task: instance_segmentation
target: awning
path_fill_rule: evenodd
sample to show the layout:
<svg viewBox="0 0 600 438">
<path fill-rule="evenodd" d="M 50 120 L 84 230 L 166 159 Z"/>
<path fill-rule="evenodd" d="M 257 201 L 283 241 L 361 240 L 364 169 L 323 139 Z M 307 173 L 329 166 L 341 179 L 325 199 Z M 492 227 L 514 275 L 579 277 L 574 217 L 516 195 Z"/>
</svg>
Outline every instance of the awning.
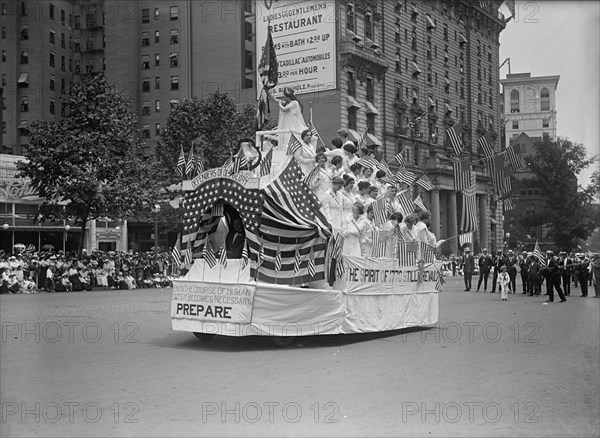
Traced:
<svg viewBox="0 0 600 438">
<path fill-rule="evenodd" d="M 468 42 L 464 35 L 461 33 L 459 33 L 459 44 L 464 44 Z"/>
<path fill-rule="evenodd" d="M 446 111 L 446 113 L 453 112 L 453 111 L 449 104 L 447 102 L 445 105 Z"/>
<path fill-rule="evenodd" d="M 421 73 L 421 69 L 419 67 L 416 62 L 414 62 L 412 63 L 413 67 L 413 75 L 417 75 Z"/>
<path fill-rule="evenodd" d="M 367 109 L 366 113 L 368 114 L 372 114 L 379 115 L 380 113 L 376 108 L 371 102 L 367 101 L 366 103 Z"/>
<path fill-rule="evenodd" d="M 429 107 L 435 107 L 435 103 L 433 99 L 430 97 L 428 97 Z"/>
<path fill-rule="evenodd" d="M 352 96 L 347 96 L 348 106 L 349 107 L 361 108 L 363 106 Z"/>
<path fill-rule="evenodd" d="M 445 85 L 449 86 L 450 85 L 450 81 L 449 78 L 444 78 Z"/>
<path fill-rule="evenodd" d="M 174 58 L 178 57 L 178 53 L 172 53 L 168 56 L 171 58 Z"/>
<path fill-rule="evenodd" d="M 367 133 L 366 144 L 367 147 L 372 146 L 382 146 L 382 144 L 373 134 Z"/>
<path fill-rule="evenodd" d="M 444 52 L 444 56 L 447 60 L 449 58 L 449 54 L 448 51 L 446 51 Z"/>
<path fill-rule="evenodd" d="M 347 129 L 348 133 L 349 133 L 348 137 L 351 141 L 355 142 L 359 142 L 360 140 L 360 136 L 357 132 L 357 131 L 351 129 Z"/>
<path fill-rule="evenodd" d="M 435 29 L 436 27 L 435 23 L 429 15 L 426 15 L 427 27 L 427 29 Z"/>
<path fill-rule="evenodd" d="M 18 84 L 28 84 L 28 73 L 21 73 L 18 79 Z"/>
</svg>

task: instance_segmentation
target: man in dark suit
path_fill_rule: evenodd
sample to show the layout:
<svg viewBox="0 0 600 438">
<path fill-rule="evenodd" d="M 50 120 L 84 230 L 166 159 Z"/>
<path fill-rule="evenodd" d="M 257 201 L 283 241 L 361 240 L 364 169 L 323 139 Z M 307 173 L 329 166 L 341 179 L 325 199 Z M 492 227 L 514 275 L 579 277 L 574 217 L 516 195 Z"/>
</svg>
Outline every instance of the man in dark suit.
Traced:
<svg viewBox="0 0 600 438">
<path fill-rule="evenodd" d="M 470 247 L 466 247 L 464 250 L 463 262 L 462 264 L 464 279 L 465 287 L 465 291 L 470 291 L 471 287 L 472 276 L 474 272 L 475 264 L 474 257 L 471 253 Z"/>
<path fill-rule="evenodd" d="M 527 251 L 523 251 L 519 259 L 520 272 L 522 283 L 522 294 L 525 294 L 529 292 L 529 265 L 530 265 Z"/>
<path fill-rule="evenodd" d="M 547 269 L 545 274 L 547 285 L 547 292 L 549 296 L 548 301 L 553 303 L 554 299 L 554 288 L 557 291 L 560 298 L 560 302 L 565 302 L 567 301 L 563 293 L 562 289 L 560 285 L 561 281 L 561 276 L 557 259 L 555 257 L 553 251 L 548 250 L 547 253 Z"/>
<path fill-rule="evenodd" d="M 492 291 L 489 293 L 495 293 L 498 275 L 501 267 L 507 265 L 506 260 L 501 249 L 498 249 L 496 255 L 492 259 L 492 265 L 494 269 L 492 285 Z"/>
<path fill-rule="evenodd" d="M 227 235 L 225 241 L 227 256 L 228 259 L 238 259 L 242 257 L 242 253 L 245 242 L 245 233 L 242 221 L 240 217 L 234 217 L 233 220 L 232 226 Z"/>
<path fill-rule="evenodd" d="M 492 264 L 492 260 L 491 255 L 487 253 L 487 248 L 483 248 L 482 252 L 483 252 L 478 261 L 479 271 L 479 278 L 477 288 L 477 292 L 479 292 L 482 281 L 484 282 L 484 291 L 488 292 L 487 291 L 487 286 L 489 275 L 491 268 Z"/>
<path fill-rule="evenodd" d="M 566 251 L 560 251 L 559 254 L 559 258 L 558 263 L 561 271 L 562 283 L 563 288 L 565 296 L 570 296 L 570 288 L 571 278 L 573 270 L 572 266 L 573 262 L 567 255 Z"/>
<path fill-rule="evenodd" d="M 510 280 L 510 289 L 514 295 L 516 292 L 516 279 L 518 271 L 519 261 L 515 254 L 513 250 L 509 250 L 508 253 L 507 266 L 507 270 Z"/>
</svg>

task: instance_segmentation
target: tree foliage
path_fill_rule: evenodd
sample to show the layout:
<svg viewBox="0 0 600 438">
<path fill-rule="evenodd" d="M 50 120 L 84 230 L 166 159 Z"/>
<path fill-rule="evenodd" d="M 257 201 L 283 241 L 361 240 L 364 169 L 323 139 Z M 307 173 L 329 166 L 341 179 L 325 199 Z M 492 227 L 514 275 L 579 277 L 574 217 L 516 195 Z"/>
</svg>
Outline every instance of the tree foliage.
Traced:
<svg viewBox="0 0 600 438">
<path fill-rule="evenodd" d="M 539 189 L 541 196 L 544 200 L 544 207 L 542 211 L 523 220 L 524 226 L 536 226 L 551 223 L 549 237 L 553 239 L 556 246 L 561 249 L 570 250 L 575 247 L 578 239 L 585 239 L 592 233 L 598 222 L 593 212 L 598 210 L 592 207 L 592 198 L 587 190 L 583 189 L 577 185 L 577 174 L 595 161 L 596 157 L 589 157 L 583 145 L 575 143 L 568 139 L 560 137 L 555 141 L 546 136 L 542 141 L 535 144 L 535 154 L 529 162 L 529 167 L 534 177 L 529 182 Z"/>
<path fill-rule="evenodd" d="M 86 221 L 106 216 L 115 219 L 124 219 L 156 197 L 153 162 L 144 159 L 137 118 L 129 103 L 116 88 L 108 84 L 102 75 L 93 75 L 74 85 L 67 98 L 68 114 L 58 122 L 39 121 L 32 123 L 30 130 L 30 144 L 26 156 L 28 162 L 20 163 L 20 176 L 29 178 L 32 186 L 44 200 L 40 207 L 41 219 L 62 220 L 74 219 L 82 228 L 82 245 Z"/>
<path fill-rule="evenodd" d="M 245 137 L 254 138 L 255 111 L 252 105 L 246 105 L 240 110 L 232 97 L 225 93 L 218 90 L 203 99 L 195 98 L 183 100 L 171 110 L 163 131 L 157 150 L 157 156 L 161 163 L 166 179 L 176 180 L 175 169 L 182 145 L 187 159 L 193 141 L 195 155 L 201 154 L 205 168 L 212 168 L 221 166 L 235 149 L 238 140 Z"/>
</svg>

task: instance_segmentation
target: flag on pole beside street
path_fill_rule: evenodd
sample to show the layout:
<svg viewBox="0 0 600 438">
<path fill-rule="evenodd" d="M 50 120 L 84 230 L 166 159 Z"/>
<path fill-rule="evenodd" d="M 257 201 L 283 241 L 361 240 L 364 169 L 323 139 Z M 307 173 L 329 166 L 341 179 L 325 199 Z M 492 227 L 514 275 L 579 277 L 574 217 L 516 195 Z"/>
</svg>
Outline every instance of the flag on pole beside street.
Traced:
<svg viewBox="0 0 600 438">
<path fill-rule="evenodd" d="M 463 151 L 462 138 L 462 131 L 460 126 L 454 125 L 446 130 L 447 137 L 453 149 L 455 155 L 461 155 Z"/>
<path fill-rule="evenodd" d="M 478 139 L 478 143 L 480 146 L 485 157 L 488 158 L 494 155 L 493 146 L 493 141 L 494 141 L 492 136 L 491 133 L 486 133 L 486 134 Z"/>
<path fill-rule="evenodd" d="M 454 180 L 454 191 L 462 191 L 466 189 L 470 186 L 470 181 L 471 165 L 469 157 L 466 157 L 461 159 L 457 158 L 453 160 Z"/>
<path fill-rule="evenodd" d="M 472 170 L 470 173 L 471 178 L 471 182 L 468 187 L 463 190 L 463 202 L 462 211 L 461 228 L 463 232 L 469 232 L 477 229 L 478 220 L 477 216 L 476 193 L 476 175 Z"/>
<path fill-rule="evenodd" d="M 506 154 L 509 158 L 510 164 L 513 170 L 516 171 L 526 168 L 527 166 L 520 148 L 520 145 L 512 145 L 506 148 Z"/>
</svg>

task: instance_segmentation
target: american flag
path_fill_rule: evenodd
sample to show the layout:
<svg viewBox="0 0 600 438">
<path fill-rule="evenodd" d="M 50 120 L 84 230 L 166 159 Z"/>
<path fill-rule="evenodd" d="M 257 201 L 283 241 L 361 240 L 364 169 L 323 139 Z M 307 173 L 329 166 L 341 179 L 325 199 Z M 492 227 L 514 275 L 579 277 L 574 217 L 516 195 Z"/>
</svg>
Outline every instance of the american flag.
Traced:
<svg viewBox="0 0 600 438">
<path fill-rule="evenodd" d="M 454 151 L 455 155 L 461 155 L 463 151 L 462 140 L 462 131 L 460 127 L 456 125 L 451 127 L 446 130 L 447 137 Z"/>
<path fill-rule="evenodd" d="M 225 248 L 221 248 L 220 252 L 219 263 L 222 265 L 226 268 L 227 266 L 227 253 Z"/>
<path fill-rule="evenodd" d="M 189 244 L 188 246 L 184 252 L 184 264 L 187 266 L 191 265 L 193 261 L 193 256 L 192 249 Z"/>
<path fill-rule="evenodd" d="M 296 151 L 300 149 L 302 146 L 302 144 L 296 137 L 293 133 L 290 133 L 290 137 L 289 139 L 288 146 L 286 154 L 289 155 L 294 155 Z"/>
<path fill-rule="evenodd" d="M 358 148 L 361 149 L 366 143 L 366 139 L 367 141 L 369 127 L 368 126 L 364 133 L 360 136 L 358 143 Z"/>
<path fill-rule="evenodd" d="M 526 168 L 527 166 L 520 148 L 520 145 L 516 144 L 517 145 L 512 145 L 506 148 L 506 153 L 510 162 L 512 169 L 516 171 Z"/>
<path fill-rule="evenodd" d="M 217 263 L 217 261 L 212 248 L 210 241 L 207 241 L 205 245 L 204 246 L 203 252 L 202 254 L 205 261 L 209 266 L 212 269 Z"/>
<path fill-rule="evenodd" d="M 385 160 L 382 159 L 378 162 L 377 162 L 376 166 L 378 170 L 383 170 L 386 174 L 387 176 L 391 176 L 392 174 L 392 173 L 388 165 L 385 161 Z"/>
<path fill-rule="evenodd" d="M 244 167 L 248 165 L 247 160 L 244 153 L 240 150 L 236 156 L 234 157 L 232 174 L 233 173 L 237 173 Z"/>
<path fill-rule="evenodd" d="M 311 246 L 309 255 L 308 266 L 307 266 L 310 277 L 315 277 L 316 273 L 315 260 L 314 250 Z"/>
<path fill-rule="evenodd" d="M 482 150 L 485 157 L 488 158 L 494 155 L 493 146 L 493 141 L 494 141 L 492 136 L 491 133 L 488 133 L 478 139 L 478 143 L 480 146 Z"/>
<path fill-rule="evenodd" d="M 364 156 L 356 163 L 359 165 L 365 168 L 370 168 L 372 169 L 378 166 L 378 162 L 373 156 L 369 155 L 368 156 Z"/>
<path fill-rule="evenodd" d="M 300 272 L 301 264 L 301 260 L 300 253 L 298 249 L 298 247 L 296 247 L 294 258 L 294 274 L 298 274 L 299 270 Z"/>
<path fill-rule="evenodd" d="M 389 204 L 387 199 L 382 197 L 374 202 L 373 204 L 374 221 L 375 225 L 379 226 L 386 222 L 388 217 L 389 211 Z"/>
<path fill-rule="evenodd" d="M 182 144 L 180 154 L 177 162 L 176 169 L 175 169 L 178 176 L 182 177 L 184 174 L 186 167 L 186 163 L 185 156 Z"/>
<path fill-rule="evenodd" d="M 271 148 L 263 157 L 260 164 L 260 177 L 265 176 L 270 174 L 272 166 L 273 152 L 273 148 Z"/>
<path fill-rule="evenodd" d="M 409 187 L 413 185 L 415 182 L 417 178 L 415 174 L 403 168 L 401 168 L 397 173 L 396 171 L 395 178 L 396 182 L 405 184 Z"/>
<path fill-rule="evenodd" d="M 189 154 L 189 156 L 187 161 L 185 170 L 187 177 L 191 179 L 193 177 L 193 173 L 195 161 L 194 157 L 193 144 L 192 145 Z"/>
<path fill-rule="evenodd" d="M 412 201 L 407 194 L 408 194 L 408 189 L 397 194 L 395 200 L 396 198 L 397 202 L 401 205 L 403 211 L 403 215 L 405 216 L 414 212 L 414 205 Z"/>
<path fill-rule="evenodd" d="M 202 174 L 204 172 L 203 157 L 200 155 L 199 154 L 196 158 L 195 163 L 195 174 L 198 175 Z"/>
<path fill-rule="evenodd" d="M 303 182 L 309 186 L 310 188 L 314 184 L 318 177 L 320 172 L 320 168 L 319 166 L 315 166 L 311 171 L 309 174 L 304 177 Z"/>
<path fill-rule="evenodd" d="M 434 247 L 430 245 L 426 242 L 421 241 L 420 244 L 420 250 L 421 258 L 424 262 L 429 263 L 433 263 L 435 260 L 435 247 Z"/>
<path fill-rule="evenodd" d="M 500 197 L 505 197 L 510 194 L 512 187 L 510 176 L 510 166 L 506 159 L 505 153 L 501 153 L 493 156 L 490 160 L 487 160 L 488 168 L 491 176 L 493 189 L 496 194 Z"/>
<path fill-rule="evenodd" d="M 468 243 L 469 244 L 473 245 L 473 232 L 469 232 L 467 233 L 459 234 L 458 239 L 461 247 Z"/>
<path fill-rule="evenodd" d="M 442 292 L 443 288 L 443 286 L 445 283 L 446 282 L 440 272 L 436 281 L 435 288 L 438 292 Z"/>
<path fill-rule="evenodd" d="M 257 130 L 262 130 L 266 121 L 266 113 L 270 111 L 268 91 L 276 86 L 278 82 L 278 65 L 276 53 L 273 42 L 271 33 L 269 27 L 266 40 L 258 67 L 258 71 L 263 87 L 260 94 L 256 117 L 256 124 Z"/>
<path fill-rule="evenodd" d="M 398 162 L 400 166 L 405 167 L 406 165 L 404 157 L 402 153 L 400 152 L 394 157 L 397 162 Z"/>
<path fill-rule="evenodd" d="M 260 244 L 258 254 L 257 263 L 257 267 L 259 267 L 264 263 L 265 259 L 264 242 L 264 238 L 262 238 Z"/>
<path fill-rule="evenodd" d="M 475 173 L 471 171 L 470 176 L 471 181 L 468 187 L 463 190 L 463 203 L 461 224 L 462 232 L 468 232 L 477 229 L 478 222 L 477 217 L 476 192 L 476 177 Z"/>
<path fill-rule="evenodd" d="M 182 255 L 181 250 L 181 233 L 178 233 L 175 244 L 172 251 L 172 256 L 174 263 L 178 266 L 182 265 L 181 264 Z"/>
<path fill-rule="evenodd" d="M 536 240 L 535 246 L 533 251 L 533 255 L 537 257 L 540 263 L 540 265 L 545 266 L 547 265 L 546 260 L 544 256 L 541 251 L 538 241 Z"/>
<path fill-rule="evenodd" d="M 413 204 L 423 211 L 428 211 L 428 210 L 425 206 L 420 194 L 418 194 L 416 198 L 413 200 Z"/>
<path fill-rule="evenodd" d="M 386 248 L 386 241 L 381 241 L 382 237 L 382 232 L 376 228 L 372 232 L 372 238 L 373 244 L 371 257 L 384 257 Z"/>
<path fill-rule="evenodd" d="M 397 250 L 399 262 L 399 266 L 402 267 L 415 266 L 417 262 L 417 256 L 418 246 L 419 242 L 415 241 L 407 242 L 401 241 L 397 241 Z"/>
<path fill-rule="evenodd" d="M 454 187 L 455 191 L 460 191 L 464 190 L 469 187 L 470 183 L 470 176 L 471 168 L 469 156 L 461 159 L 453 159 L 454 179 Z"/>
<path fill-rule="evenodd" d="M 277 251 L 275 257 L 275 271 L 281 271 L 282 265 L 282 257 L 280 247 L 280 245 L 277 246 Z"/>
<path fill-rule="evenodd" d="M 504 211 L 509 211 L 514 209 L 515 207 L 513 200 L 511 197 L 508 197 L 503 200 L 504 202 Z"/>
<path fill-rule="evenodd" d="M 420 185 L 423 189 L 430 191 L 435 189 L 435 187 L 429 178 L 426 174 L 423 174 L 416 182 L 416 184 Z"/>
<path fill-rule="evenodd" d="M 334 259 L 336 264 L 336 276 L 341 277 L 344 272 L 343 261 L 343 257 L 342 253 L 345 239 L 342 234 L 339 233 L 331 238 L 335 239 L 333 244 L 332 259 Z"/>
<path fill-rule="evenodd" d="M 247 241 L 245 239 L 241 256 L 241 267 L 243 270 L 247 266 L 249 262 L 248 251 Z"/>
<path fill-rule="evenodd" d="M 233 170 L 234 165 L 233 161 L 234 161 L 232 153 L 230 156 L 221 167 L 225 169 Z"/>
</svg>

